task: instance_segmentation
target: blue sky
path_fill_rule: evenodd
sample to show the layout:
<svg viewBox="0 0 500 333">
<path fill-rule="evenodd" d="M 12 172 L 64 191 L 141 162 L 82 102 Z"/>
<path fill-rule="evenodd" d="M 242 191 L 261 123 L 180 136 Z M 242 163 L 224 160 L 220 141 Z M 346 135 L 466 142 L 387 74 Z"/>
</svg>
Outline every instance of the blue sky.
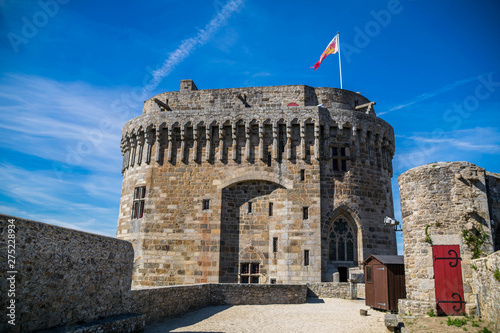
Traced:
<svg viewBox="0 0 500 333">
<path fill-rule="evenodd" d="M 111 236 L 115 235 L 122 179 L 121 172 L 120 134 L 123 123 L 140 114 L 143 101 L 158 93 L 179 89 L 180 79 L 193 79 L 199 89 L 298 84 L 339 87 L 338 56 L 330 55 L 317 71 L 310 70 L 336 32 L 340 31 L 343 83 L 345 89 L 359 92 L 376 103 L 375 111 L 394 127 L 396 135 L 393 186 L 396 218 L 401 220 L 397 176 L 410 168 L 429 162 L 467 160 L 493 172 L 500 172 L 500 46 L 498 42 L 500 2 L 494 1 L 409 1 L 265 1 L 261 0 L 169 1 L 100 1 L 50 0 L 34 1 L 0 0 L 0 212 Z"/>
</svg>

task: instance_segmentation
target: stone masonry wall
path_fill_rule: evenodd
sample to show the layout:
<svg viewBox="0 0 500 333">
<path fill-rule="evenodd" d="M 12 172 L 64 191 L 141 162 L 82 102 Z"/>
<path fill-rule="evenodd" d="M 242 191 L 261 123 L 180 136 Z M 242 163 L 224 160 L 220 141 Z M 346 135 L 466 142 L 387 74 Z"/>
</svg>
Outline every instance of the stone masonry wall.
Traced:
<svg viewBox="0 0 500 333">
<path fill-rule="evenodd" d="M 307 288 L 305 285 L 273 285 L 243 284 L 210 284 L 210 297 L 212 305 L 248 305 L 271 304 L 298 304 L 306 302 Z"/>
<path fill-rule="evenodd" d="M 496 173 L 486 172 L 486 180 L 488 197 L 488 201 L 490 212 L 490 217 L 493 231 L 493 235 L 494 251 L 500 250 L 500 174 Z"/>
<path fill-rule="evenodd" d="M 396 254 L 395 230 L 382 226 L 384 216 L 393 216 L 391 183 L 394 134 L 391 126 L 377 117 L 367 99 L 356 93 L 332 88 L 314 88 L 303 86 L 264 87 L 210 90 L 198 90 L 191 80 L 181 82 L 181 91 L 160 94 L 145 102 L 143 114 L 124 125 L 122 133 L 123 181 L 117 237 L 132 242 L 135 252 L 133 288 L 198 283 L 237 282 L 241 275 L 241 263 L 248 262 L 260 264 L 259 283 L 268 283 L 272 280 L 279 284 L 328 281 L 339 266 L 355 267 L 371 254 Z M 354 260 L 331 260 L 329 247 L 332 224 L 339 216 L 348 222 L 356 234 Z M 132 218 L 134 189 L 145 185 L 144 217 Z M 255 209 L 250 213 L 247 206 L 251 203 Z M 267 212 L 273 204 L 273 216 Z M 304 208 L 308 209 L 308 217 L 304 218 Z M 273 250 L 276 237 L 278 251 Z M 204 210 L 203 201 L 210 206 Z M 240 193 L 236 198 L 230 193 Z M 309 253 L 309 263 L 304 259 Z"/>
<path fill-rule="evenodd" d="M 475 297 L 472 290 L 472 272 L 471 265 L 472 251 L 464 242 L 462 235 L 462 230 L 483 230 L 488 236 L 489 241 L 481 248 L 486 253 L 492 253 L 490 222 L 484 170 L 468 162 L 458 162 L 446 163 L 440 162 L 429 164 L 412 169 L 399 176 L 399 185 L 401 197 L 401 205 L 403 221 L 403 237 L 405 256 L 405 267 L 406 289 L 408 302 L 399 302 L 407 308 L 414 308 L 407 312 L 418 311 L 426 311 L 435 306 L 436 301 L 432 249 L 431 244 L 426 241 L 426 228 L 433 245 L 459 245 L 460 251 L 464 296 L 468 304 L 475 303 Z M 417 305 L 413 302 L 422 302 L 422 306 Z"/>
<path fill-rule="evenodd" d="M 345 299 L 356 300 L 358 296 L 357 288 L 358 284 L 355 282 L 325 282 L 321 283 L 308 283 L 307 285 L 308 289 L 307 294 L 308 297 L 326 298 L 340 298 Z M 363 289 L 363 295 L 364 293 L 364 287 Z"/>
<path fill-rule="evenodd" d="M 478 259 L 472 261 L 473 269 L 473 291 L 478 294 L 481 315 L 487 320 L 494 323 L 495 327 L 495 332 L 500 332 L 500 251 L 498 251 L 484 258 Z"/>
<path fill-rule="evenodd" d="M 55 226 L 11 216 L 0 214 L 0 251 L 3 255 L 0 266 L 4 276 L 0 280 L 0 308 L 5 309 L 11 304 L 11 299 L 15 299 L 15 326 L 7 325 L 3 310 L 0 331 L 23 332 L 46 329 L 57 326 L 66 325 L 127 313 L 131 281 L 133 249 L 129 242 Z M 9 235 L 15 235 L 15 262 L 7 262 L 7 250 L 14 250 L 12 241 L 8 243 Z M 7 297 L 10 289 L 15 289 L 15 297 Z M 6 277 L 15 275 L 14 283 Z M 10 270 L 18 273 L 7 274 Z M 15 233 L 8 232 L 13 229 Z"/>
<path fill-rule="evenodd" d="M 186 312 L 211 305 L 210 292 L 210 284 L 196 284 L 187 286 L 178 286 L 132 290 L 130 302 L 131 306 L 131 312 L 146 314 L 146 320 L 148 323 L 170 317 L 174 317 Z"/>
<path fill-rule="evenodd" d="M 207 306 L 216 305 L 245 305 L 268 304 L 297 304 L 306 302 L 307 287 L 304 285 L 269 285 L 247 284 L 196 284 L 187 286 L 173 286 L 135 290 L 131 291 L 131 311 L 138 313 L 145 313 L 147 323 L 160 320 L 165 318 L 177 316 L 188 311 Z"/>
</svg>

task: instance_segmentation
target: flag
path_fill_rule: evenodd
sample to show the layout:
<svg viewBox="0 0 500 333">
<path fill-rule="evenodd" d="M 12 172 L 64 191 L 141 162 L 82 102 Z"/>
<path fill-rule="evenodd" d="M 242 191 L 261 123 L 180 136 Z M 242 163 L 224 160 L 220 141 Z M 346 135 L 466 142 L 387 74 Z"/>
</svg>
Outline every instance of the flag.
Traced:
<svg viewBox="0 0 500 333">
<path fill-rule="evenodd" d="M 338 37 L 338 33 L 331 41 L 321 55 L 320 59 L 314 66 L 309 68 L 313 68 L 316 70 L 320 66 L 322 62 L 328 55 L 337 53 L 339 49 Z"/>
</svg>

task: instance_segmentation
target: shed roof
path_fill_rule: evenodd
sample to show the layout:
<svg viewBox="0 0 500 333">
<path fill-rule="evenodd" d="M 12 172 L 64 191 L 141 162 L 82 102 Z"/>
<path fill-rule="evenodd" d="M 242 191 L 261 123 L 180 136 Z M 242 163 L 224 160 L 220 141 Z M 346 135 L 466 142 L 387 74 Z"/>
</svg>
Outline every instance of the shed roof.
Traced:
<svg viewBox="0 0 500 333">
<path fill-rule="evenodd" d="M 363 263 L 365 265 L 367 264 L 374 259 L 378 260 L 379 261 L 383 264 L 404 264 L 404 256 L 392 255 L 375 255 L 371 254 Z"/>
</svg>

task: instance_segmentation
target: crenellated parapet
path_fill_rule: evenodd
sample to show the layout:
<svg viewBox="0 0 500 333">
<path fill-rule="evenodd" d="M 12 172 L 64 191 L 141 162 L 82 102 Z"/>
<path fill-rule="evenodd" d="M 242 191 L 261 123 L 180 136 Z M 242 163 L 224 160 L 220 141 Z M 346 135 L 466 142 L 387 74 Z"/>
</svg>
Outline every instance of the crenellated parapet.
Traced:
<svg viewBox="0 0 500 333">
<path fill-rule="evenodd" d="M 393 128 L 374 115 L 372 102 L 357 93 L 331 88 L 313 88 L 305 86 L 281 86 L 238 89 L 192 90 L 160 94 L 145 102 L 143 115 L 132 119 L 124 125 L 122 133 L 122 153 L 124 157 L 123 170 L 146 163 L 151 163 L 151 152 L 154 146 L 156 163 L 225 163 L 232 161 L 239 163 L 261 163 L 268 164 L 273 160 L 282 163 L 299 159 L 306 161 L 332 159 L 332 149 L 347 148 L 350 163 L 363 161 L 392 173 L 391 162 L 395 149 Z M 267 102 L 274 99 L 280 97 L 281 103 L 272 103 L 272 108 L 256 101 L 257 97 Z M 297 102 L 290 106 L 283 106 L 283 101 L 293 100 Z M 306 106 L 312 102 L 323 101 L 321 106 Z M 189 79 L 180 86 L 191 87 Z M 210 103 L 217 96 L 219 103 Z"/>
</svg>

